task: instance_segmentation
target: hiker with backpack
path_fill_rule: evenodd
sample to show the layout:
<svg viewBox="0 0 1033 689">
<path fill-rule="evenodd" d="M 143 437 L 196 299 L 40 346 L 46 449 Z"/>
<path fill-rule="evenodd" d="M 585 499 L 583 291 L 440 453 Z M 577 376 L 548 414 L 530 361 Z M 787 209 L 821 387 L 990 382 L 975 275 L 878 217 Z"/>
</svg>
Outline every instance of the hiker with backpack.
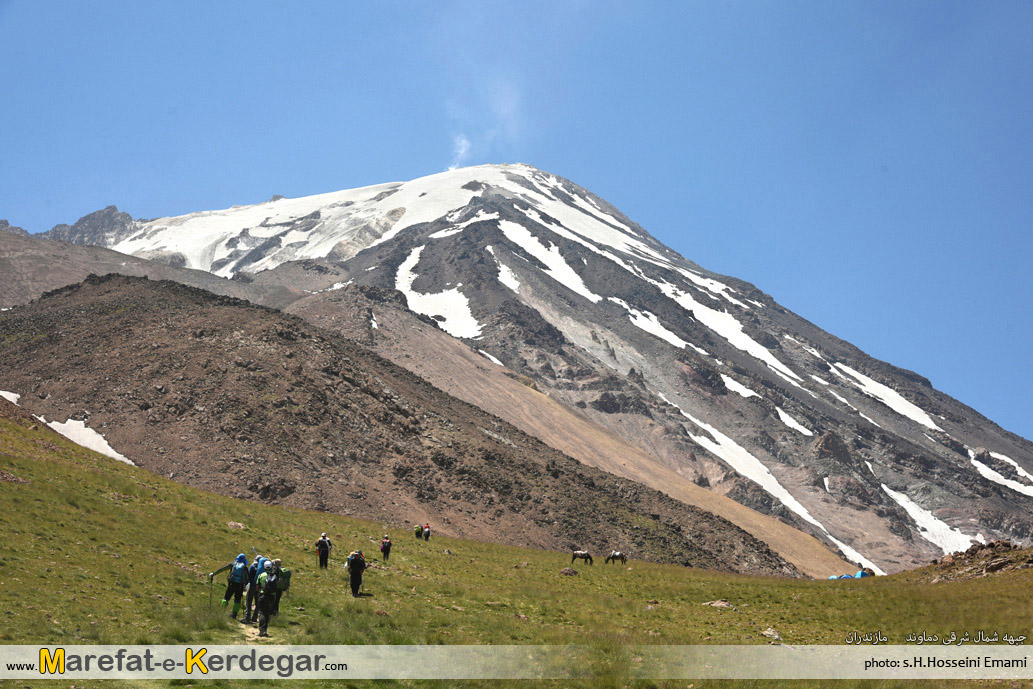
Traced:
<svg viewBox="0 0 1033 689">
<path fill-rule="evenodd" d="M 245 553 L 240 553 L 234 561 L 209 574 L 210 581 L 213 581 L 215 575 L 227 570 L 231 570 L 228 576 L 226 591 L 221 605 L 226 608 L 232 595 L 234 599 L 234 604 L 231 616 L 235 619 L 241 607 L 241 601 L 247 581 L 247 574 L 248 566 Z"/>
<path fill-rule="evenodd" d="M 380 550 L 383 556 L 383 560 L 386 565 L 388 562 L 392 545 L 392 543 L 388 535 L 385 534 L 381 542 L 380 546 Z"/>
<path fill-rule="evenodd" d="M 428 523 L 423 526 L 422 534 L 424 541 L 429 541 L 431 530 L 429 523 Z"/>
<path fill-rule="evenodd" d="M 257 581 L 258 593 L 257 604 L 259 631 L 258 637 L 268 637 L 267 631 L 269 620 L 272 615 L 279 587 L 277 576 L 274 572 L 272 561 L 266 559 L 263 563 L 263 570 L 259 575 Z"/>
<path fill-rule="evenodd" d="M 316 547 L 319 558 L 319 568 L 326 569 L 328 568 L 328 559 L 333 546 L 331 541 L 324 531 L 316 542 Z"/>
<path fill-rule="evenodd" d="M 423 526 L 418 523 L 414 525 L 414 534 L 417 540 L 421 540 L 423 533 Z"/>
<path fill-rule="evenodd" d="M 246 624 L 257 623 L 258 615 L 257 603 L 258 591 L 257 578 L 264 569 L 263 564 L 268 558 L 256 554 L 255 558 L 248 570 L 248 583 L 243 622 Z"/>
<path fill-rule="evenodd" d="M 291 573 L 289 569 L 283 568 L 280 559 L 272 559 L 272 569 L 277 578 L 277 588 L 273 604 L 272 615 L 278 615 L 280 600 L 283 593 L 289 590 Z"/>
<path fill-rule="evenodd" d="M 346 561 L 345 568 L 349 572 L 350 582 L 353 597 L 358 597 L 362 582 L 362 576 L 367 566 L 365 558 L 361 551 L 357 550 L 350 553 Z"/>
</svg>

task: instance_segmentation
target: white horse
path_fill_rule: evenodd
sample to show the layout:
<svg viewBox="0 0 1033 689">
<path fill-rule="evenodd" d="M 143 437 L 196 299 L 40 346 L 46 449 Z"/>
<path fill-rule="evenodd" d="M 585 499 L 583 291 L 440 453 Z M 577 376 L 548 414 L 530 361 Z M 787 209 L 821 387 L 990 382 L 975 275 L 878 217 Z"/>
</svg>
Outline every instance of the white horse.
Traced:
<svg viewBox="0 0 1033 689">
<path fill-rule="evenodd" d="M 591 555 L 588 551 L 582 550 L 574 551 L 573 550 L 571 564 L 573 564 L 576 559 L 582 559 L 586 561 L 589 565 L 593 565 L 593 559 Z"/>
<path fill-rule="evenodd" d="M 626 554 L 621 551 L 615 550 L 611 550 L 611 554 L 605 559 L 606 564 L 609 564 L 611 561 L 615 563 L 619 560 L 622 564 L 626 564 L 627 560 Z"/>
</svg>

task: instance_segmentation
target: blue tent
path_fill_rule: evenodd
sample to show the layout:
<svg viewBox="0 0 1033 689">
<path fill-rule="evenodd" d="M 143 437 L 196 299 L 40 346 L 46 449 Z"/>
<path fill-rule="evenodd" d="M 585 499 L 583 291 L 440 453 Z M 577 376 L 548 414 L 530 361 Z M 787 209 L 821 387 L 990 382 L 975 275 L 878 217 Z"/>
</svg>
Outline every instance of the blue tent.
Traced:
<svg viewBox="0 0 1033 689">
<path fill-rule="evenodd" d="M 849 574 L 839 575 L 839 579 L 853 579 L 853 577 Z"/>
<path fill-rule="evenodd" d="M 870 576 L 868 573 L 863 571 L 864 570 L 859 570 L 854 574 L 854 578 L 858 578 L 857 579 L 865 577 Z"/>
<path fill-rule="evenodd" d="M 839 577 L 836 575 L 832 575 L 827 578 L 830 580 L 838 580 Z"/>
</svg>

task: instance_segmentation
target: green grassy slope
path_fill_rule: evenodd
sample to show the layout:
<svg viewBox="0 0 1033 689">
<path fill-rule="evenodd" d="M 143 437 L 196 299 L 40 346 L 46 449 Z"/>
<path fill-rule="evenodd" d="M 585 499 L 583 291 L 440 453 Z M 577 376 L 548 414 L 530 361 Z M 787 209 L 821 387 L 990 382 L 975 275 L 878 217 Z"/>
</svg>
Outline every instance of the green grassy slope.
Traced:
<svg viewBox="0 0 1033 689">
<path fill-rule="evenodd" d="M 292 591 L 270 629 L 272 643 L 586 643 L 613 650 L 624 644 L 768 643 L 759 632 L 773 626 L 787 643 L 843 643 L 847 632 L 881 630 L 896 644 L 912 631 L 991 630 L 1031 636 L 1033 569 L 968 581 L 930 585 L 905 575 L 847 582 L 810 581 L 738 576 L 632 561 L 625 566 L 576 564 L 579 576 L 562 576 L 570 555 L 437 537 L 418 543 L 404 527 L 240 501 L 196 490 L 87 451 L 28 421 L 0 418 L 0 639 L 0 643 L 243 643 L 251 640 L 242 626 L 229 620 L 217 604 L 210 609 L 207 573 L 255 546 L 264 554 L 281 557 L 294 572 Z M 351 598 L 342 568 L 344 552 L 359 546 L 371 559 L 379 557 L 376 543 L 386 530 L 396 543 L 389 567 L 375 561 L 364 582 L 370 597 Z M 322 530 L 332 535 L 338 555 L 329 571 L 318 571 L 313 543 Z M 706 601 L 727 598 L 738 610 L 703 606 Z"/>
</svg>

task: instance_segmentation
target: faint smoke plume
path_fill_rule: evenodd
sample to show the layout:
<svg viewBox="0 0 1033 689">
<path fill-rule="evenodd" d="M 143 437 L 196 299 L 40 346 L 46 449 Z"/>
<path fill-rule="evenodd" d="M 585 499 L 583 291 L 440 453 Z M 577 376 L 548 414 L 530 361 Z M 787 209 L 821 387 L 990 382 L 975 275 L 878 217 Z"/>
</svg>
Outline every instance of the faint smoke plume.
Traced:
<svg viewBox="0 0 1033 689">
<path fill-rule="evenodd" d="M 454 169 L 463 165 L 469 157 L 471 146 L 471 142 L 465 134 L 458 134 L 453 137 L 453 153 L 452 162 L 448 169 Z"/>
</svg>

